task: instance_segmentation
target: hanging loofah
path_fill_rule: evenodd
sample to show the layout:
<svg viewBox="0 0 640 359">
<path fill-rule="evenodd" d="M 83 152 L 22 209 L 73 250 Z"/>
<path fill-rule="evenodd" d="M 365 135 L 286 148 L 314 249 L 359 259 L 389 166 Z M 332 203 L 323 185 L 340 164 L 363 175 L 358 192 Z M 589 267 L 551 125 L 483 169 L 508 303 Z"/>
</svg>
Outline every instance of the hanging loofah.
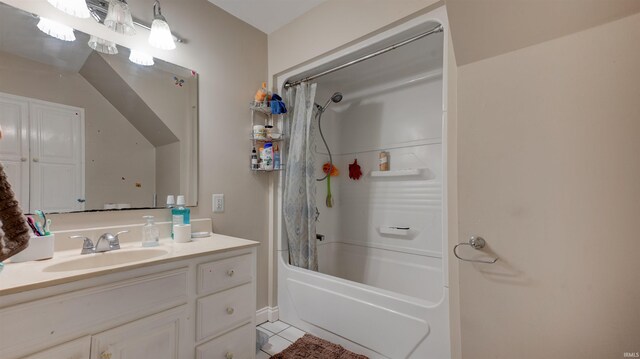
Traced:
<svg viewBox="0 0 640 359">
<path fill-rule="evenodd" d="M 361 178 L 362 174 L 361 168 L 358 163 L 356 158 L 352 164 L 349 164 L 349 177 L 354 180 L 358 180 Z"/>
<path fill-rule="evenodd" d="M 0 164 L 0 224 L 1 228 L 0 233 L 0 262 L 18 253 L 26 248 L 29 243 L 30 233 L 23 214 L 21 210 L 9 183 L 1 163 Z"/>
</svg>

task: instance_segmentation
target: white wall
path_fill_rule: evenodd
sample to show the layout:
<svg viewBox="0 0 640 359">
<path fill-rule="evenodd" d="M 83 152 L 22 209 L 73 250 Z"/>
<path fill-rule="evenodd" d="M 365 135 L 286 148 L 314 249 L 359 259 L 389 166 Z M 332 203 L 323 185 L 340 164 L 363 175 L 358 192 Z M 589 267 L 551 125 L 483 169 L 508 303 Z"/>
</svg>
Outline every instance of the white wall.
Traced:
<svg viewBox="0 0 640 359">
<path fill-rule="evenodd" d="M 622 358 L 624 352 L 640 352 L 640 262 L 638 258 L 638 240 L 640 205 L 640 140 L 640 81 L 638 39 L 640 35 L 640 15 L 636 14 L 601 26 L 460 67 L 458 76 L 459 140 L 460 241 L 465 241 L 472 235 L 482 235 L 500 259 L 496 265 L 486 266 L 460 263 L 460 303 L 462 331 L 462 353 L 464 358 Z"/>
</svg>

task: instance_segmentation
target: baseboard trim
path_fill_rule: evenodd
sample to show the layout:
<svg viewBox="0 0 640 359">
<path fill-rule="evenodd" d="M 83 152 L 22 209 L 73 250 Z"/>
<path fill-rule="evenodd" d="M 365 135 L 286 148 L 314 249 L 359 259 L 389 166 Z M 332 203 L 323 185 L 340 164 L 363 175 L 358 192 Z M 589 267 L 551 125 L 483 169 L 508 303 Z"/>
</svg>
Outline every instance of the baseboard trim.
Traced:
<svg viewBox="0 0 640 359">
<path fill-rule="evenodd" d="M 260 324 L 264 323 L 268 321 L 270 322 L 274 322 L 278 320 L 279 318 L 279 311 L 278 307 L 265 307 L 256 311 L 256 324 Z"/>
</svg>

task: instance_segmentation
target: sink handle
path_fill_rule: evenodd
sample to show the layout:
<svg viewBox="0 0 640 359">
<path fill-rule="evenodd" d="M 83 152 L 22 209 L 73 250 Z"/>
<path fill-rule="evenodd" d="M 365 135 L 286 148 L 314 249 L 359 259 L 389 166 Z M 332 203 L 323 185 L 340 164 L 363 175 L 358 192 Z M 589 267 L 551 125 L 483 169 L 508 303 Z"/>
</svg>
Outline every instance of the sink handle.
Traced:
<svg viewBox="0 0 640 359">
<path fill-rule="evenodd" d="M 86 254 L 90 254 L 95 252 L 95 248 L 93 243 L 91 239 L 85 236 L 77 235 L 76 235 L 68 237 L 71 239 L 82 239 L 83 241 L 83 245 L 81 253 L 82 255 Z"/>
<path fill-rule="evenodd" d="M 127 233 L 129 233 L 129 230 L 126 230 L 118 232 L 114 235 L 114 238 L 110 244 L 110 246 L 112 250 L 116 249 L 120 249 L 120 244 L 119 235 Z"/>
</svg>

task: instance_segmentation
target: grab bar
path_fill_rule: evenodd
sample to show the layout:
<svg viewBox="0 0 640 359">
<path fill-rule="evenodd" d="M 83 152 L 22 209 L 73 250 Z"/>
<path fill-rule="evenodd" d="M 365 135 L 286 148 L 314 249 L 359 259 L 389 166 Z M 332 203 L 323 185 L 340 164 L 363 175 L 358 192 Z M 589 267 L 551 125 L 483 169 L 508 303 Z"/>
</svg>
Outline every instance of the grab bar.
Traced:
<svg viewBox="0 0 640 359">
<path fill-rule="evenodd" d="M 473 262 L 478 263 L 492 264 L 496 262 L 499 258 L 497 257 L 492 260 L 465 259 L 459 256 L 456 251 L 459 246 L 463 245 L 467 245 L 477 250 L 483 249 L 486 245 L 486 241 L 482 238 L 478 236 L 472 236 L 467 243 L 459 243 L 453 247 L 453 252 L 455 257 L 463 261 Z"/>
</svg>

